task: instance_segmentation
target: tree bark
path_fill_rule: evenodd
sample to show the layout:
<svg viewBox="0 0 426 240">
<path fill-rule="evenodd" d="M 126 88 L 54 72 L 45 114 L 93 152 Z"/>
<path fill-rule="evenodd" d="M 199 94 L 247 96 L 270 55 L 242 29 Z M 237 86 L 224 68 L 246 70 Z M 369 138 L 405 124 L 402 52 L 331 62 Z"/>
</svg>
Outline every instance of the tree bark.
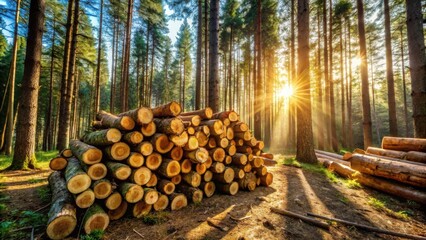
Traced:
<svg viewBox="0 0 426 240">
<path fill-rule="evenodd" d="M 101 0 L 100 3 L 100 9 L 98 37 L 98 41 L 97 58 L 96 78 L 95 83 L 95 112 L 98 112 L 100 109 L 100 98 L 101 100 L 100 93 L 100 77 L 101 69 L 100 71 L 101 65 L 101 61 L 102 41 L 102 33 L 103 13 L 103 0 Z"/>
<path fill-rule="evenodd" d="M 209 47 L 210 45 L 209 52 L 209 87 L 208 106 L 212 108 L 213 112 L 217 112 L 219 109 L 219 85 L 218 76 L 219 72 L 218 68 L 219 48 L 219 38 L 218 34 L 219 28 L 219 0 L 210 0 L 210 32 Z"/>
<path fill-rule="evenodd" d="M 261 30 L 262 24 L 261 20 L 262 2 L 261 0 L 256 0 L 256 17 L 255 43 L 256 60 L 255 58 L 256 70 L 255 83 L 254 110 L 254 134 L 257 139 L 262 139 L 262 120 L 263 122 L 262 116 L 263 104 L 264 100 L 263 98 L 264 94 L 263 93 L 263 89 L 264 85 L 262 77 L 262 57 L 261 40 L 262 42 L 261 34 Z"/>
</svg>

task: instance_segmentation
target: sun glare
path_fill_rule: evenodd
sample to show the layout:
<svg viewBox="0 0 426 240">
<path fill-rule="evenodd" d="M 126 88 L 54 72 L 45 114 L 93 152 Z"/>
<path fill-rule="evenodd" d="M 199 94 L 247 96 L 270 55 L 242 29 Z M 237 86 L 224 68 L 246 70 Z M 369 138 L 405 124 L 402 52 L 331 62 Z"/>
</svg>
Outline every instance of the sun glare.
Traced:
<svg viewBox="0 0 426 240">
<path fill-rule="evenodd" d="M 286 85 L 282 87 L 279 92 L 279 96 L 281 97 L 288 98 L 292 96 L 294 92 L 292 86 L 288 85 Z"/>
<path fill-rule="evenodd" d="M 361 65 L 361 58 L 357 56 L 357 57 L 352 58 L 352 64 L 357 67 Z"/>
</svg>

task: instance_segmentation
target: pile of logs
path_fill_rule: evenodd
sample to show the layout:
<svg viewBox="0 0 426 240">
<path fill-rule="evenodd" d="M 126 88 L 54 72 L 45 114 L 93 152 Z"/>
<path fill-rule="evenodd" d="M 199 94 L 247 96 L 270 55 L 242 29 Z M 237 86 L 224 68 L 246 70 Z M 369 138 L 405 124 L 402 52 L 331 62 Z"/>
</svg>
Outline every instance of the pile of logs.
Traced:
<svg viewBox="0 0 426 240">
<path fill-rule="evenodd" d="M 72 233 L 77 224 L 77 211 L 82 213 L 82 228 L 87 233 L 98 229 L 105 230 L 111 220 L 121 219 L 125 214 L 138 218 L 145 216 L 151 211 L 178 210 L 186 206 L 189 202 L 200 203 L 204 197 L 211 197 L 216 191 L 234 196 L 239 190 L 253 191 L 258 185 L 269 186 L 273 180 L 273 176 L 264 165 L 271 164 L 270 155 L 262 152 L 264 143 L 253 137 L 247 124 L 240 121 L 237 113 L 233 111 L 214 113 L 208 108 L 191 112 L 181 113 L 181 106 L 174 101 L 165 105 L 150 109 L 143 107 L 115 115 L 102 111 L 98 112 L 91 131 L 87 133 L 78 140 L 72 140 L 68 149 L 50 161 L 50 168 L 55 171 L 48 177 L 52 192 L 52 204 L 48 215 L 47 234 L 51 239 L 61 239 Z"/>
<path fill-rule="evenodd" d="M 337 154 L 316 150 L 317 158 L 322 162 L 330 169 L 345 177 L 355 179 L 362 184 L 388 193 L 421 203 L 426 205 L 426 139 L 414 138 L 384 137 L 382 140 L 382 148 L 373 147 L 369 147 L 365 150 L 357 149 L 352 153 L 347 153 L 342 156 Z"/>
</svg>

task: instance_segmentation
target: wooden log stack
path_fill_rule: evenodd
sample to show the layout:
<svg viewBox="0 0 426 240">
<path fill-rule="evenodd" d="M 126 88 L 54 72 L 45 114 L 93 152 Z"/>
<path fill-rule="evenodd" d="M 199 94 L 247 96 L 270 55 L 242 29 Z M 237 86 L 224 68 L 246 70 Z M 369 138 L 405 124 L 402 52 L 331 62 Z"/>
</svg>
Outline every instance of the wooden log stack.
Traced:
<svg viewBox="0 0 426 240">
<path fill-rule="evenodd" d="M 152 109 L 143 107 L 115 115 L 104 111 L 97 113 L 97 120 L 92 123 L 92 129 L 79 139 L 70 141 L 70 149 L 62 152 L 59 156 L 51 160 L 50 166 L 55 175 L 50 184 L 53 192 L 66 192 L 66 201 L 58 198 L 57 193 L 52 200 L 52 207 L 48 225 L 48 236 L 53 239 L 60 239 L 71 233 L 77 225 L 75 212 L 84 211 L 84 217 L 81 223 L 86 233 L 99 229 L 105 230 L 111 220 L 117 220 L 126 215 L 138 218 L 145 216 L 151 211 L 176 210 L 184 208 L 189 202 L 200 203 L 204 197 L 211 197 L 217 192 L 234 196 L 240 190 L 253 191 L 259 185 L 268 186 L 273 182 L 273 176 L 265 166 L 266 156 L 262 151 L 264 146 L 263 142 L 253 137 L 247 124 L 240 121 L 237 113 L 233 111 L 213 113 L 210 108 L 181 113 L 181 106 L 175 101 Z M 57 224 L 61 219 L 64 211 L 68 212 L 67 224 Z"/>
</svg>

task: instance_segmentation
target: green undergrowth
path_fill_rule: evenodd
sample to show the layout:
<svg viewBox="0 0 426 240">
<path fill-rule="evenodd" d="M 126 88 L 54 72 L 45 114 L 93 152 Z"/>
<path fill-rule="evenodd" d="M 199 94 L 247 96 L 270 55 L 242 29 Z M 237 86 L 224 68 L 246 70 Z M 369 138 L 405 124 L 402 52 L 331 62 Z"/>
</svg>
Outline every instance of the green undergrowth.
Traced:
<svg viewBox="0 0 426 240">
<path fill-rule="evenodd" d="M 390 204 L 391 204 L 389 198 L 390 197 L 385 196 L 379 197 L 381 196 L 377 197 L 369 197 L 367 203 L 374 208 L 379 211 L 385 212 L 386 214 L 398 219 L 407 221 L 413 213 L 409 210 L 404 210 L 396 211 L 389 208 Z"/>
<path fill-rule="evenodd" d="M 36 153 L 36 157 L 37 161 L 36 164 L 37 168 L 44 169 L 48 168 L 49 166 L 49 162 L 53 157 L 57 156 L 58 152 L 56 151 L 50 151 L 46 152 L 41 151 L 37 152 Z M 12 156 L 0 155 L 0 170 L 2 170 L 10 166 L 12 162 Z"/>
<path fill-rule="evenodd" d="M 155 213 L 150 213 L 146 215 L 142 218 L 142 221 L 146 224 L 151 225 L 155 225 L 163 223 L 167 221 L 168 219 L 168 213 L 166 212 L 153 212 Z"/>
<path fill-rule="evenodd" d="M 100 230 L 96 230 L 92 231 L 90 234 L 84 235 L 82 235 L 80 239 L 83 240 L 102 240 L 104 236 L 104 231 Z"/>
<path fill-rule="evenodd" d="M 44 227 L 47 221 L 47 214 L 31 211 L 25 211 L 11 210 L 6 214 L 2 214 L 2 219 L 5 219 L 0 222 L 0 239 L 29 239 L 31 234 L 31 227 L 38 229 Z"/>
</svg>

